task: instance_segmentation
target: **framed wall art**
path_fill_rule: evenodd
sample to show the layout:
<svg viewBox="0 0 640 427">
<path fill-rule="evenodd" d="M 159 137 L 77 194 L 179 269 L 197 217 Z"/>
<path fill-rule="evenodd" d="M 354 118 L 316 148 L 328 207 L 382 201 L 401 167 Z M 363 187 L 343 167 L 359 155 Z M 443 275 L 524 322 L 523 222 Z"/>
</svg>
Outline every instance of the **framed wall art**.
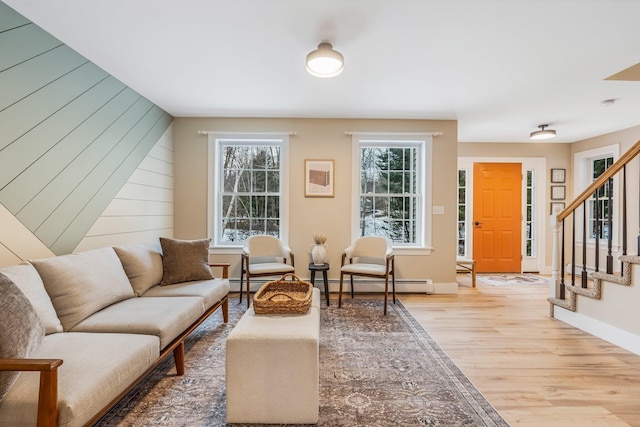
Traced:
<svg viewBox="0 0 640 427">
<path fill-rule="evenodd" d="M 566 188 L 564 185 L 560 186 L 556 186 L 552 185 L 551 188 L 551 200 L 564 200 L 565 198 L 565 192 Z"/>
<path fill-rule="evenodd" d="M 305 159 L 305 197 L 334 197 L 334 160 Z"/>
<path fill-rule="evenodd" d="M 552 168 L 551 171 L 551 183 L 565 183 L 566 177 L 566 171 L 565 169 L 557 168 Z"/>
<path fill-rule="evenodd" d="M 550 214 L 553 214 L 556 209 L 560 211 L 565 209 L 565 203 L 563 202 L 551 202 L 550 205 Z"/>
</svg>

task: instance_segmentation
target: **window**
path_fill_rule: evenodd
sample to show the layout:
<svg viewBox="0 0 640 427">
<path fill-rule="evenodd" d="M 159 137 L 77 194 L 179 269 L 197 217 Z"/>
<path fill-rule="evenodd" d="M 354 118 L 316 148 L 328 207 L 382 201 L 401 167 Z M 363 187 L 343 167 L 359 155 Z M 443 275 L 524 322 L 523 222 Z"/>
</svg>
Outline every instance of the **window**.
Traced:
<svg viewBox="0 0 640 427">
<path fill-rule="evenodd" d="M 286 137 L 250 135 L 244 136 L 210 136 L 210 146 L 212 157 L 210 164 L 213 192 L 210 196 L 210 232 L 215 246 L 241 246 L 248 237 L 258 234 L 266 234 L 284 239 L 286 232 L 285 221 L 283 217 L 288 182 L 283 165 L 287 164 L 285 158 L 288 142 Z"/>
<path fill-rule="evenodd" d="M 457 256 L 461 257 L 467 257 L 467 233 L 466 229 L 467 209 L 467 170 L 458 170 L 458 248 Z"/>
<path fill-rule="evenodd" d="M 430 217 L 425 209 L 427 198 L 430 207 L 430 193 L 425 191 L 425 173 L 430 164 L 426 159 L 430 159 L 431 147 L 431 135 L 426 135 L 394 138 L 386 136 L 361 136 L 354 137 L 354 158 L 356 162 L 354 180 L 357 186 L 357 205 L 353 207 L 357 215 L 354 219 L 355 237 L 376 235 L 388 238 L 395 247 L 423 247 L 430 242 L 427 227 Z"/>
<path fill-rule="evenodd" d="M 525 186 L 526 195 L 525 208 L 526 212 L 525 225 L 525 256 L 530 257 L 535 256 L 535 222 L 535 170 L 526 170 L 526 181 Z"/>
<path fill-rule="evenodd" d="M 613 196 L 613 181 L 610 179 L 606 184 L 597 190 L 598 201 L 595 194 L 588 200 L 588 221 L 589 238 L 595 238 L 597 234 L 600 239 L 607 239 L 609 235 L 609 225 L 608 221 L 609 209 L 609 195 Z M 590 174 L 592 182 L 596 180 L 612 165 L 614 161 L 613 157 L 609 156 L 601 158 L 591 159 L 591 169 Z M 612 219 L 613 217 L 613 207 L 612 205 Z"/>
</svg>

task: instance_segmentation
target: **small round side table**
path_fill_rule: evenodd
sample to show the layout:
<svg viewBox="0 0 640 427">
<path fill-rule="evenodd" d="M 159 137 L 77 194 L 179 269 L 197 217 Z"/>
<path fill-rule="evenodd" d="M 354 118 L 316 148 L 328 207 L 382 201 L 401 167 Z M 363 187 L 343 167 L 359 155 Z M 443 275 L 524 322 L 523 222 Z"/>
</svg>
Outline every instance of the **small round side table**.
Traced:
<svg viewBox="0 0 640 427">
<path fill-rule="evenodd" d="M 316 272 L 320 271 L 323 275 L 324 285 L 324 291 L 326 299 L 327 306 L 331 305 L 330 304 L 329 299 L 328 280 L 328 276 L 329 264 L 325 263 L 320 265 L 317 265 L 313 263 L 309 263 L 309 269 L 311 274 L 310 277 L 311 284 L 315 286 L 315 276 Z"/>
</svg>

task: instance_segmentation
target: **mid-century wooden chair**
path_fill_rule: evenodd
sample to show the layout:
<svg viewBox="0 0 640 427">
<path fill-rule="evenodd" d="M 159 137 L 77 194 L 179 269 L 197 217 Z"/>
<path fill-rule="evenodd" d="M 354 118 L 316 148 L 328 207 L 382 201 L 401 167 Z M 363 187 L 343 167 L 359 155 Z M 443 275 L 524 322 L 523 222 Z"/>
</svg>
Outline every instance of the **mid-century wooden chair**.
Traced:
<svg viewBox="0 0 640 427">
<path fill-rule="evenodd" d="M 243 278 L 246 274 L 246 286 L 247 308 L 250 304 L 250 279 L 254 277 L 278 276 L 295 272 L 294 261 L 294 255 L 289 247 L 288 247 L 279 239 L 273 236 L 267 235 L 256 235 L 248 238 L 245 243 L 242 254 L 240 285 L 240 293 L 239 302 L 242 303 L 242 294 Z M 286 263 L 289 259 L 290 264 Z"/>
<path fill-rule="evenodd" d="M 340 276 L 339 307 L 341 307 L 342 300 L 343 278 L 345 274 L 350 276 L 351 292 L 352 299 L 354 295 L 354 287 L 353 276 L 359 276 L 375 278 L 385 278 L 384 316 L 387 314 L 388 284 L 390 275 L 392 280 L 393 299 L 394 305 L 396 301 L 395 290 L 395 280 L 394 257 L 393 250 L 389 242 L 385 237 L 373 236 L 366 236 L 355 240 L 349 248 L 345 249 L 342 256 Z"/>
</svg>

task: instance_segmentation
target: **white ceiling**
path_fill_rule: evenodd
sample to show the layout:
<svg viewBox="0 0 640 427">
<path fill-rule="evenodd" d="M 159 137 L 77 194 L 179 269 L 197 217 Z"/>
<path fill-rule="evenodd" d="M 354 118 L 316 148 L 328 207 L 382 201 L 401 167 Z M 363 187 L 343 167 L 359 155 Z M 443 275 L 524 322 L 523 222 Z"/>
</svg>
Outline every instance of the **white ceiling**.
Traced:
<svg viewBox="0 0 640 427">
<path fill-rule="evenodd" d="M 529 142 L 529 133 L 546 122 L 559 132 L 555 142 L 572 142 L 640 124 L 640 82 L 604 81 L 606 77 L 640 62 L 640 1 L 636 0 L 91 0 L 2 0 L 174 116 L 458 119 L 460 142 Z M 344 74 L 332 79 L 316 79 L 305 72 L 304 59 L 324 38 L 346 57 Z M 614 106 L 601 106 L 605 99 L 616 99 Z"/>
</svg>

